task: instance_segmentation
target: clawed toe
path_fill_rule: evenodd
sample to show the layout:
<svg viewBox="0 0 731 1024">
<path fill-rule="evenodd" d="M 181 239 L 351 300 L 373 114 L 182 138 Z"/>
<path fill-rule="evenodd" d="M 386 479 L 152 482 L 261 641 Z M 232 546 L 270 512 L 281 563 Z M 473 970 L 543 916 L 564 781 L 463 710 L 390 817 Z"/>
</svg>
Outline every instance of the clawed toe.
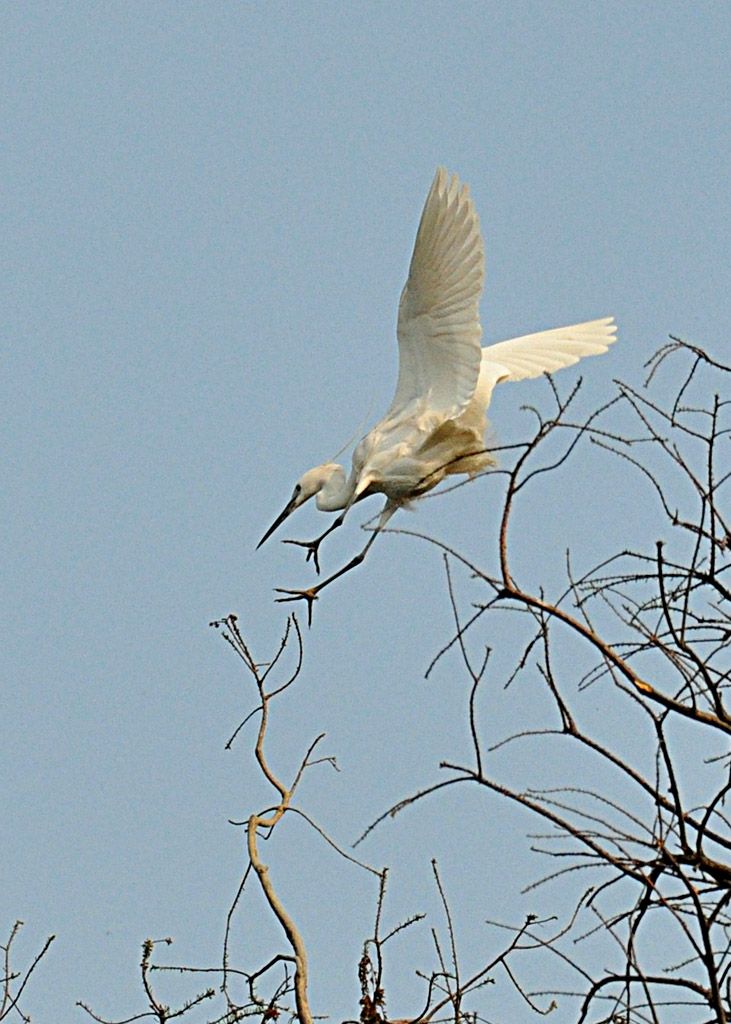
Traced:
<svg viewBox="0 0 731 1024">
<path fill-rule="evenodd" d="M 303 600 L 307 602 L 308 622 L 308 628 L 312 624 L 312 611 L 314 603 L 318 598 L 318 588 L 314 587 L 304 590 L 294 590 L 283 588 L 275 588 L 275 592 L 286 595 L 275 599 L 279 603 Z"/>
<path fill-rule="evenodd" d="M 306 557 L 306 562 L 313 560 L 316 572 L 319 576 L 320 570 L 318 551 L 322 537 L 310 542 L 291 539 L 285 539 L 284 542 L 305 548 L 307 552 Z"/>
</svg>

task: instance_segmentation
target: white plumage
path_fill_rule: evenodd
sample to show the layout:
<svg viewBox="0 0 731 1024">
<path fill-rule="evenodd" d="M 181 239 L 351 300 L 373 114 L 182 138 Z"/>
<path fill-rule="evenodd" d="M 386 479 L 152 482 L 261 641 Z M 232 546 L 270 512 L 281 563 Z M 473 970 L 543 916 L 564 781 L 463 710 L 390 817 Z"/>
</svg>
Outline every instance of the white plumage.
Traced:
<svg viewBox="0 0 731 1024">
<path fill-rule="evenodd" d="M 431 489 L 450 473 L 476 474 L 495 462 L 484 444 L 487 410 L 495 384 L 535 377 L 572 365 L 584 356 L 602 354 L 615 339 L 616 328 L 611 317 L 524 336 L 482 348 L 479 305 L 484 283 L 484 248 L 478 220 L 468 187 L 439 167 L 429 191 L 419 225 L 408 277 L 401 295 L 398 314 L 399 372 L 395 395 L 385 417 L 361 439 L 354 452 L 350 476 L 338 465 L 329 462 L 305 473 L 295 487 L 291 500 L 263 537 L 260 544 L 299 506 L 316 494 L 318 508 L 327 511 L 344 510 L 333 526 L 314 542 L 301 542 L 316 559 L 320 541 L 342 522 L 350 506 L 368 494 L 383 493 L 387 499 L 377 529 L 403 504 Z M 312 602 L 321 588 L 361 561 L 373 540 L 375 533 L 362 553 L 340 571 L 311 590 L 284 592 Z"/>
</svg>

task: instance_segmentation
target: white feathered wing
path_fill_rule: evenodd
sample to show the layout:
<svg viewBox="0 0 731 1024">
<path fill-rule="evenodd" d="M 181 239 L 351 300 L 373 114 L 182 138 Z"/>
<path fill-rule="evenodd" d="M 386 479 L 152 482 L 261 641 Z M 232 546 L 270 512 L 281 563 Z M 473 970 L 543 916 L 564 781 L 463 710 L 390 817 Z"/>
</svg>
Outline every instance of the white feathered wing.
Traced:
<svg viewBox="0 0 731 1024">
<path fill-rule="evenodd" d="M 477 215 L 467 186 L 460 184 L 456 174 L 449 180 L 446 169 L 439 167 L 425 202 L 417 234 L 408 277 L 400 298 L 397 331 L 399 346 L 399 372 L 395 396 L 385 418 L 389 420 L 417 400 L 420 409 L 444 418 L 453 418 L 463 411 L 472 397 L 479 378 L 481 363 L 479 304 L 484 282 L 484 249 Z"/>
</svg>

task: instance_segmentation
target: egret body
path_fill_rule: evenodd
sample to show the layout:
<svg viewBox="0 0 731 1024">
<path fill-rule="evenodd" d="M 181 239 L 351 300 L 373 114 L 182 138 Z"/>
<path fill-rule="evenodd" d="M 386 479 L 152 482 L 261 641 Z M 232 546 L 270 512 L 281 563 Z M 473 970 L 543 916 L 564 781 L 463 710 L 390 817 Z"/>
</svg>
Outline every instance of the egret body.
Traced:
<svg viewBox="0 0 731 1024">
<path fill-rule="evenodd" d="M 397 509 L 428 491 L 450 474 L 468 474 L 471 478 L 496 462 L 485 446 L 486 414 L 493 389 L 499 383 L 536 377 L 572 365 L 584 356 L 604 353 L 615 338 L 616 329 L 612 317 L 524 336 L 482 348 L 479 305 L 484 283 L 484 248 L 477 215 L 467 187 L 438 167 L 421 216 L 407 280 L 400 298 L 398 313 L 399 374 L 394 399 L 384 417 L 356 446 L 349 476 L 341 466 L 331 462 L 307 471 L 296 485 L 291 499 L 260 541 L 260 545 L 300 506 L 314 496 L 319 510 L 342 512 L 324 535 L 311 542 L 290 541 L 306 547 L 319 572 L 318 551 L 321 540 L 341 524 L 352 504 L 374 493 L 387 497 L 375 531 L 362 551 L 343 568 L 314 587 L 300 591 L 283 590 L 283 600 L 307 599 L 309 614 L 320 590 L 362 561 L 378 533 Z"/>
</svg>

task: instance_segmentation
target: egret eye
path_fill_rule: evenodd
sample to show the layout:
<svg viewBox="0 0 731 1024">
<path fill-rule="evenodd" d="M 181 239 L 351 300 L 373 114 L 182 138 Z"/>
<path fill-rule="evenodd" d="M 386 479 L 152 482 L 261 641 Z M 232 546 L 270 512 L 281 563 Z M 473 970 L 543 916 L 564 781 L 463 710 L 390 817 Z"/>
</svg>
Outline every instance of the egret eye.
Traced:
<svg viewBox="0 0 731 1024">
<path fill-rule="evenodd" d="M 301 491 L 301 486 L 298 482 L 298 484 L 296 484 L 294 490 L 294 495 L 292 496 L 296 497 Z"/>
</svg>

